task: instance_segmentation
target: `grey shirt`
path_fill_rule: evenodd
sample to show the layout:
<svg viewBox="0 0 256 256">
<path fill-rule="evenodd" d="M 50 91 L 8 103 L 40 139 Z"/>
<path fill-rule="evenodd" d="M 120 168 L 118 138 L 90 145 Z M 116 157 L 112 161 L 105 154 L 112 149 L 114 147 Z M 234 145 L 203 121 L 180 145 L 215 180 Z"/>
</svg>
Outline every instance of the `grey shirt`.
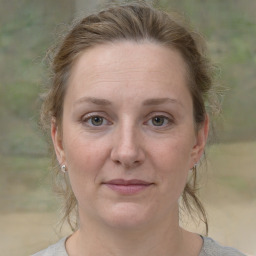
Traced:
<svg viewBox="0 0 256 256">
<path fill-rule="evenodd" d="M 246 255 L 242 253 L 235 249 L 230 247 L 226 247 L 222 246 L 212 239 L 207 237 L 202 237 L 203 239 L 203 245 L 200 253 L 199 256 L 244 256 Z M 31 256 L 68 256 L 67 252 L 65 248 L 65 242 L 67 238 L 63 238 L 57 243 L 53 245 L 52 245 L 46 249 L 39 252 Z"/>
</svg>

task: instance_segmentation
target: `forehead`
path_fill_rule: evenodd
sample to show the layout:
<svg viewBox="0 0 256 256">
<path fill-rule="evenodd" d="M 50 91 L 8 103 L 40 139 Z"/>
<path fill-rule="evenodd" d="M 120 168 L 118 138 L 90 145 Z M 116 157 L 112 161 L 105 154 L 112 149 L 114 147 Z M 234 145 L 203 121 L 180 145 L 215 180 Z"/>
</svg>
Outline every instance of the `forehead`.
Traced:
<svg viewBox="0 0 256 256">
<path fill-rule="evenodd" d="M 186 75 L 186 66 L 184 61 L 180 53 L 176 49 L 151 42 L 144 41 L 140 42 L 126 41 L 118 41 L 99 45 L 89 48 L 82 52 L 73 65 L 72 72 L 72 77 L 74 77 L 74 73 L 79 73 L 88 70 L 88 72 L 92 70 L 96 71 L 100 68 L 108 69 L 119 68 L 119 65 L 125 65 L 131 68 L 135 68 L 134 64 L 136 64 L 136 69 L 139 66 L 147 71 L 150 70 L 154 71 L 154 69 L 159 70 L 159 68 L 165 66 L 173 69 L 175 65 L 182 74 L 180 75 Z M 179 68 L 183 67 L 182 70 Z"/>
<path fill-rule="evenodd" d="M 186 89 L 188 92 L 187 83 L 187 76 L 186 65 L 180 53 L 176 50 L 156 43 L 148 42 L 139 42 L 121 41 L 94 46 L 81 53 L 73 66 L 69 81 L 68 90 L 73 94 L 79 95 L 87 90 L 100 90 L 100 93 L 109 88 L 113 93 L 113 89 L 124 90 L 128 87 L 134 87 L 134 89 L 144 91 L 149 89 L 153 94 L 164 93 L 165 88 L 169 90 L 174 89 L 177 91 Z"/>
</svg>

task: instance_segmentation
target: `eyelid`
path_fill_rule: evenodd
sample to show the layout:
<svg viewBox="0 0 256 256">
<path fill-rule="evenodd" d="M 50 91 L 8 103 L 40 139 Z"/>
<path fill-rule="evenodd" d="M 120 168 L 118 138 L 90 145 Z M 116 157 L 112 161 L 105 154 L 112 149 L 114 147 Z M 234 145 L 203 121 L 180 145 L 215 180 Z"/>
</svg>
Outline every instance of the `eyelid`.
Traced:
<svg viewBox="0 0 256 256">
<path fill-rule="evenodd" d="M 170 120 L 174 120 L 174 118 L 170 113 L 162 112 L 153 112 L 151 113 L 147 116 L 147 118 L 148 120 L 154 117 L 164 117 Z"/>
<path fill-rule="evenodd" d="M 106 116 L 107 115 L 101 112 L 91 112 L 89 113 L 88 113 L 82 116 L 81 118 L 81 122 L 85 124 L 85 123 L 93 117 L 100 117 L 107 121 L 108 124 L 112 124 Z M 104 124 L 99 126 L 98 127 L 98 129 L 99 128 L 107 124 Z M 93 127 L 97 127 L 95 126 L 90 125 L 87 123 L 88 126 Z"/>
<path fill-rule="evenodd" d="M 162 117 L 168 120 L 169 125 L 170 124 L 174 123 L 175 119 L 174 118 L 170 113 L 162 112 L 153 112 L 147 115 L 147 117 L 146 121 L 143 123 L 146 124 L 153 118 L 156 117 Z M 81 122 L 84 123 L 90 119 L 91 118 L 97 116 L 102 118 L 107 121 L 108 125 L 114 123 L 110 121 L 106 114 L 107 113 L 101 112 L 89 112 L 91 113 L 84 114 L 81 118 Z M 168 126 L 168 124 L 164 126 L 159 126 L 159 128 Z M 99 126 L 98 127 L 104 126 L 104 124 Z M 87 125 L 90 126 L 92 125 Z M 96 127 L 95 125 L 94 127 Z"/>
<path fill-rule="evenodd" d="M 104 113 L 100 112 L 91 112 L 84 114 L 81 118 L 82 120 L 91 118 L 92 117 L 97 116 L 105 118 L 105 117 Z"/>
<path fill-rule="evenodd" d="M 156 127 L 158 129 L 164 128 L 168 126 L 169 126 L 174 123 L 174 118 L 171 114 L 163 112 L 154 112 L 149 114 L 146 122 L 145 122 L 146 124 L 155 117 L 160 117 L 164 118 L 168 120 L 168 124 L 167 124 L 163 126 L 153 126 Z"/>
</svg>

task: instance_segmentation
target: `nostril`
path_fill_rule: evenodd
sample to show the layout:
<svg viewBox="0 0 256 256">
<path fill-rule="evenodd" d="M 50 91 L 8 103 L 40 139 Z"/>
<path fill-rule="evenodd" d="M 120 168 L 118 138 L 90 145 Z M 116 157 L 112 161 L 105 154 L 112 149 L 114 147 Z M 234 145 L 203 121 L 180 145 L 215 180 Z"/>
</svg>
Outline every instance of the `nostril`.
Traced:
<svg viewBox="0 0 256 256">
<path fill-rule="evenodd" d="M 133 168 L 139 165 L 140 163 L 140 161 L 139 160 L 133 161 L 127 161 L 113 160 L 113 161 L 116 165 L 120 165 L 124 167 L 126 169 Z"/>
<path fill-rule="evenodd" d="M 115 163 L 119 165 L 122 163 L 118 160 L 114 160 L 114 164 Z"/>
</svg>

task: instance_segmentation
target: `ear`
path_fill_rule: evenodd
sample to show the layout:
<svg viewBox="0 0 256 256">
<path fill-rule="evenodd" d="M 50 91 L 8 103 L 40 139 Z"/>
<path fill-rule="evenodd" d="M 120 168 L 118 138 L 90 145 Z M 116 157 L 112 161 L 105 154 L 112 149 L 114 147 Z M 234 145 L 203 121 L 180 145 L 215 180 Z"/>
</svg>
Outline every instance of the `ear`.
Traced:
<svg viewBox="0 0 256 256">
<path fill-rule="evenodd" d="M 204 123 L 202 125 L 198 131 L 197 131 L 195 143 L 192 150 L 191 159 L 191 165 L 190 163 L 191 170 L 195 164 L 199 161 L 204 151 L 205 146 L 207 141 L 209 129 L 209 118 L 208 114 L 206 114 Z"/>
<path fill-rule="evenodd" d="M 51 125 L 51 136 L 53 143 L 57 159 L 59 163 L 59 164 L 63 164 L 65 161 L 65 156 L 63 148 L 62 136 L 61 135 L 55 118 L 52 118 Z"/>
</svg>

